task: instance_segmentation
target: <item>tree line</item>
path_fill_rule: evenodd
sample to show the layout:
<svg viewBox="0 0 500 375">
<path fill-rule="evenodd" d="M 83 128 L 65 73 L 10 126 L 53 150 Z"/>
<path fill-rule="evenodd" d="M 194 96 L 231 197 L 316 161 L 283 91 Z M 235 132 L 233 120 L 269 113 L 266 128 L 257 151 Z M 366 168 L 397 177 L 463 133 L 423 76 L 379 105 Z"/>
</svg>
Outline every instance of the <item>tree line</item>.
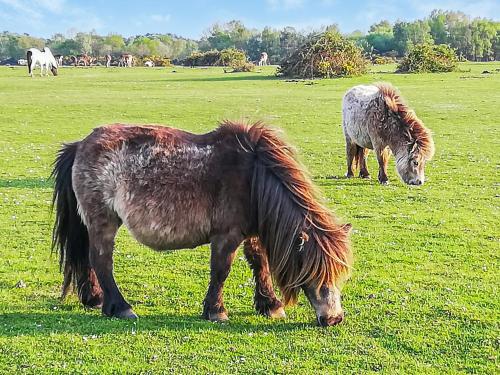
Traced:
<svg viewBox="0 0 500 375">
<path fill-rule="evenodd" d="M 23 58 L 28 48 L 49 46 L 55 54 L 61 54 L 66 56 L 86 53 L 96 56 L 103 56 L 107 54 L 118 55 L 124 53 L 131 53 L 141 56 L 157 55 L 167 57 L 174 61 L 181 61 L 195 51 L 223 50 L 229 48 L 234 48 L 244 51 L 249 58 L 254 61 L 258 60 L 261 52 L 267 52 L 271 63 L 277 64 L 303 44 L 312 36 L 324 31 L 339 31 L 337 25 L 330 25 L 317 30 L 300 31 L 292 27 L 277 29 L 268 26 L 261 30 L 248 28 L 240 21 L 236 20 L 221 24 L 215 24 L 208 29 L 200 40 L 194 40 L 170 34 L 150 34 L 127 37 L 117 34 L 102 36 L 94 32 L 79 32 L 72 35 L 55 34 L 49 39 L 39 38 L 25 34 L 18 34 L 5 31 L 0 34 L 0 60 Z M 482 18 L 473 19 L 462 12 L 434 10 L 428 17 L 410 22 L 397 20 L 394 24 L 384 20 L 372 25 L 366 34 L 360 31 L 355 31 L 345 36 L 361 47 L 368 56 L 379 56 L 402 57 L 415 45 L 421 43 L 446 44 L 453 48 L 461 59 L 479 61 L 500 60 L 500 22 Z"/>
</svg>

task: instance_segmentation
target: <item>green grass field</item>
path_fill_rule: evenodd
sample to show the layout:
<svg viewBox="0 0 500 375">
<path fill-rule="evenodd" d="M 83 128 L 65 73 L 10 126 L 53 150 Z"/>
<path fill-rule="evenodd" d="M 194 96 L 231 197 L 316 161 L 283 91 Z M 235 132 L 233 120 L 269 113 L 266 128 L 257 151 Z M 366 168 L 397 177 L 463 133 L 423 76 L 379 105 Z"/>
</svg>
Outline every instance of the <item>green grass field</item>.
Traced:
<svg viewBox="0 0 500 375">
<path fill-rule="evenodd" d="M 0 68 L 0 373 L 94 373 L 168 373 L 191 374 L 277 373 L 316 374 L 351 373 L 499 373 L 499 320 L 499 196 L 500 64 L 461 64 L 461 73 L 406 75 L 393 74 L 393 66 L 379 66 L 363 77 L 309 82 L 287 82 L 275 78 L 271 67 L 260 73 L 224 74 L 221 69 L 142 69 L 62 68 L 58 77 L 29 79 L 26 68 Z M 62 303 L 58 300 L 61 280 L 56 256 L 49 253 L 52 221 L 50 214 L 51 183 L 48 179 L 55 153 L 62 142 L 77 140 L 88 134 L 93 127 L 112 122 L 167 124 L 195 132 L 206 132 L 223 119 L 263 120 L 283 129 L 324 195 L 328 206 L 345 222 L 353 223 L 352 244 L 355 256 L 354 274 L 343 290 L 343 305 L 348 314 L 343 324 L 325 330 L 316 326 L 313 310 L 302 295 L 298 305 L 287 308 L 288 319 L 273 322 L 255 314 L 253 308 L 253 280 L 240 249 L 225 288 L 225 300 L 231 320 L 226 324 L 215 324 L 200 319 L 201 305 L 209 280 L 208 245 L 194 250 L 156 253 L 135 242 L 123 228 L 120 232 L 115 253 L 115 274 L 118 284 L 140 318 L 135 322 L 104 318 L 99 311 L 86 311 L 73 295 Z M 394 83 L 434 134 L 437 155 L 426 167 L 427 184 L 414 189 L 400 182 L 391 159 L 389 186 L 379 186 L 376 180 L 344 179 L 345 167 L 344 142 L 341 127 L 341 97 L 352 85 L 382 80 Z M 368 165 L 376 177 L 377 164 L 372 154 Z M 26 287 L 15 286 L 22 279 Z"/>
</svg>

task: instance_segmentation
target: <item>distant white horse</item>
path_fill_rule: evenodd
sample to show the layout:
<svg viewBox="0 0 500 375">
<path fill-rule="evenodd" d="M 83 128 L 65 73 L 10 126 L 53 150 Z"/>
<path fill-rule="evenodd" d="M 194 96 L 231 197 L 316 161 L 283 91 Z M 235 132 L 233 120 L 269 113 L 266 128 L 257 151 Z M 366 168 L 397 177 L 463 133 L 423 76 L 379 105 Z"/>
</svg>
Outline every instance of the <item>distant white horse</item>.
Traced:
<svg viewBox="0 0 500 375">
<path fill-rule="evenodd" d="M 41 71 L 41 76 L 43 76 L 43 70 L 45 66 L 46 75 L 48 76 L 48 72 L 49 68 L 54 76 L 57 76 L 58 72 L 58 65 L 56 60 L 51 52 L 49 48 L 46 47 L 41 51 L 35 48 L 32 48 L 27 51 L 28 71 L 30 76 L 33 77 L 33 71 L 36 65 L 39 64 Z"/>
<path fill-rule="evenodd" d="M 144 61 L 144 66 L 147 67 L 153 67 L 155 66 L 154 62 L 153 62 L 149 60 L 145 62 Z"/>
<path fill-rule="evenodd" d="M 63 61 L 64 57 L 63 55 L 54 55 L 55 58 L 58 64 L 58 66 L 62 66 L 63 65 Z"/>
<path fill-rule="evenodd" d="M 261 55 L 258 65 L 261 66 L 265 65 L 266 67 L 268 64 L 268 54 L 266 52 L 262 52 Z"/>
</svg>

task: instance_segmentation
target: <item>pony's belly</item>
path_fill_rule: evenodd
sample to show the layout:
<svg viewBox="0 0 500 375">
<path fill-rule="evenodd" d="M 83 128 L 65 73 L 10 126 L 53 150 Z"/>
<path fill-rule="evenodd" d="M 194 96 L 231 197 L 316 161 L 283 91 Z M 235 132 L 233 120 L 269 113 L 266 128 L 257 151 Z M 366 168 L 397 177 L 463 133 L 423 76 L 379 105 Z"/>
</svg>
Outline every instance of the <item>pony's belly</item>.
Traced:
<svg viewBox="0 0 500 375">
<path fill-rule="evenodd" d="M 354 143 L 364 148 L 373 149 L 373 145 L 370 137 L 366 128 L 366 126 L 361 126 L 357 124 L 350 126 L 347 130 L 349 136 Z"/>
<path fill-rule="evenodd" d="M 156 199 L 149 202 L 145 199 L 139 199 L 138 195 L 130 193 L 123 194 L 119 192 L 113 202 L 113 208 L 135 239 L 145 245 L 158 250 L 171 250 L 185 248 L 192 248 L 208 242 L 211 226 L 211 208 L 204 199 L 181 199 L 178 195 L 175 200 L 171 196 L 161 199 Z"/>
<path fill-rule="evenodd" d="M 127 223 L 124 223 L 137 241 L 147 246 L 156 250 L 173 250 L 185 248 L 193 248 L 209 242 L 208 233 L 204 229 L 195 227 L 192 222 L 191 224 L 181 228 L 166 223 L 160 224 L 152 220 L 148 225 L 139 225 L 131 226 Z"/>
</svg>

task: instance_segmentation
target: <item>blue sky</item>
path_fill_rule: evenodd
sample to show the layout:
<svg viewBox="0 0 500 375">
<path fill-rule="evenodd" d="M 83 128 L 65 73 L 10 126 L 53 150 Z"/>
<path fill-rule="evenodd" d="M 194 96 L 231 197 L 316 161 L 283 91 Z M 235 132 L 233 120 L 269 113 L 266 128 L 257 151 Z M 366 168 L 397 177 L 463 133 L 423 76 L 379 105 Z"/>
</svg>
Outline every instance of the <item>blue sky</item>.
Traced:
<svg viewBox="0 0 500 375">
<path fill-rule="evenodd" d="M 130 2 L 114 0 L 96 1 L 87 0 L 0 0 L 0 31 L 24 32 L 38 36 L 48 37 L 57 32 L 67 33 L 93 30 L 102 35 L 114 32 L 127 36 L 150 32 L 171 33 L 198 39 L 208 27 L 216 22 L 223 22 L 235 19 L 243 21 L 247 27 L 261 28 L 267 25 L 279 28 L 286 26 L 293 26 L 301 30 L 324 26 L 335 23 L 339 25 L 342 32 L 350 32 L 357 29 L 367 31 L 370 25 L 382 19 L 393 21 L 398 19 L 409 20 L 425 17 L 434 9 L 460 10 L 474 17 L 498 18 L 500 14 L 500 0 L 482 0 L 478 1 L 456 0 L 405 0 L 397 1 L 363 0 L 359 1 L 325 0 L 246 0 L 240 1 L 204 0 L 181 0 L 169 1 L 135 0 Z"/>
</svg>

